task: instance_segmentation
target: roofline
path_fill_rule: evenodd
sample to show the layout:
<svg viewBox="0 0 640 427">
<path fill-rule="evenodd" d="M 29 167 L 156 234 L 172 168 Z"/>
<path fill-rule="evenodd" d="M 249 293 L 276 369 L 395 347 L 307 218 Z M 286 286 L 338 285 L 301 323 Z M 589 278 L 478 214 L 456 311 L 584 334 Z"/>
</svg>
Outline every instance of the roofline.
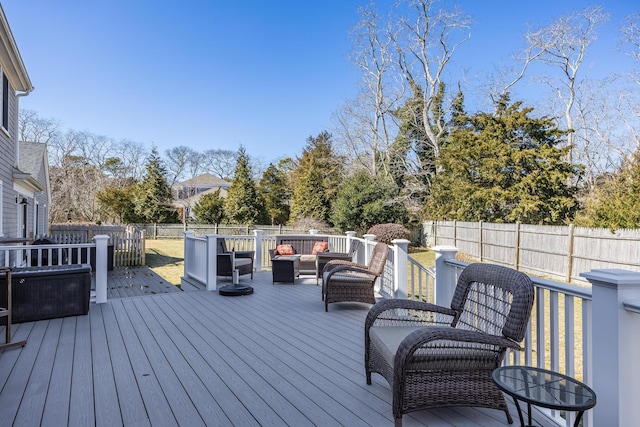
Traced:
<svg viewBox="0 0 640 427">
<path fill-rule="evenodd" d="M 27 94 L 34 89 L 28 74 L 20 53 L 3 9 L 0 3 L 0 38 L 6 50 L 7 59 L 9 60 L 9 64 L 3 64 L 5 68 L 5 72 L 14 89 L 23 92 Z"/>
</svg>

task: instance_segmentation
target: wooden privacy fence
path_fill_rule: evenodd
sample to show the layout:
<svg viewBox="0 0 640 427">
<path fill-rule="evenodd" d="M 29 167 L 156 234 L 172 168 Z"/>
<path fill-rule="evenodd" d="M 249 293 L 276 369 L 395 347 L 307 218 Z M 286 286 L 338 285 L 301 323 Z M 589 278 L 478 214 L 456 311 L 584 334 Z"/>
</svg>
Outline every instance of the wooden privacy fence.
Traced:
<svg viewBox="0 0 640 427">
<path fill-rule="evenodd" d="M 454 245 L 465 255 L 476 260 L 506 265 L 540 277 L 547 277 L 568 282 L 586 283 L 585 279 L 579 276 L 581 272 L 605 268 L 615 268 L 640 271 L 640 229 L 609 230 L 569 226 L 551 226 L 519 224 L 505 224 L 478 222 L 436 221 L 423 222 L 423 241 L 426 246 Z"/>
<path fill-rule="evenodd" d="M 52 224 L 50 227 L 50 238 L 59 243 L 90 243 L 95 235 L 107 235 L 110 237 L 108 245 L 113 248 L 113 262 L 115 267 L 140 266 L 145 264 L 145 231 L 129 225 L 106 225 L 84 224 Z"/>
</svg>

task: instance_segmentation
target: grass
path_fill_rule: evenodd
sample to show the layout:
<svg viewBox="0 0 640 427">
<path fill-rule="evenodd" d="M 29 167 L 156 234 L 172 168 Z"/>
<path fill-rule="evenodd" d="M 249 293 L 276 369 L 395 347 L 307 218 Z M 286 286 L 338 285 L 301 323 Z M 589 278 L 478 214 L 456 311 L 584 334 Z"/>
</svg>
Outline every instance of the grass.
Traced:
<svg viewBox="0 0 640 427">
<path fill-rule="evenodd" d="M 146 265 L 169 282 L 175 285 L 180 285 L 180 278 L 184 272 L 184 243 L 182 239 L 160 239 L 156 240 L 148 239 L 145 242 L 145 247 Z"/>
</svg>

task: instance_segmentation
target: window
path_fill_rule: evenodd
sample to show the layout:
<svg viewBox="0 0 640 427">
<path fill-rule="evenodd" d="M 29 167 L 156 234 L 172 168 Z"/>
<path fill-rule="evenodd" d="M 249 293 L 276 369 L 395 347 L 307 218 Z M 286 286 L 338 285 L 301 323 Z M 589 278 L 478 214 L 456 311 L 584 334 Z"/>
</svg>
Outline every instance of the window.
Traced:
<svg viewBox="0 0 640 427">
<path fill-rule="evenodd" d="M 8 80 L 6 76 L 3 71 L 2 76 L 2 126 L 5 130 L 9 130 L 9 84 Z"/>
</svg>

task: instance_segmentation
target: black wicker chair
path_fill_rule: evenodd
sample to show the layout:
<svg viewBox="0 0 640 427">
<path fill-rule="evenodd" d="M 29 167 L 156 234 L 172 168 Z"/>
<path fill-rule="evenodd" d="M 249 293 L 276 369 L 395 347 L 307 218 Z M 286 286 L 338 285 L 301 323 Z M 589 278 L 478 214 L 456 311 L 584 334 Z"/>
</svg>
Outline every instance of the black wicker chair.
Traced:
<svg viewBox="0 0 640 427">
<path fill-rule="evenodd" d="M 507 349 L 521 350 L 520 343 L 524 337 L 534 301 L 534 286 L 526 275 L 510 268 L 486 264 L 470 264 L 460 275 L 450 308 L 416 301 L 392 299 L 378 302 L 369 312 L 365 324 L 365 367 L 367 384 L 371 384 L 371 373 L 380 373 L 391 386 L 393 399 L 392 408 L 396 426 L 402 426 L 402 414 L 434 407 L 457 406 L 471 406 L 492 408 L 504 411 L 510 425 L 513 421 L 502 393 L 492 381 L 492 371 L 501 365 Z"/>
<path fill-rule="evenodd" d="M 232 277 L 232 273 L 233 269 L 237 269 L 240 275 L 250 274 L 253 280 L 253 265 L 254 255 L 255 251 L 234 251 L 233 252 L 227 250 L 226 243 L 224 238 L 217 238 L 217 275 L 219 276 Z M 235 262 L 231 263 L 234 258 Z"/>
</svg>

